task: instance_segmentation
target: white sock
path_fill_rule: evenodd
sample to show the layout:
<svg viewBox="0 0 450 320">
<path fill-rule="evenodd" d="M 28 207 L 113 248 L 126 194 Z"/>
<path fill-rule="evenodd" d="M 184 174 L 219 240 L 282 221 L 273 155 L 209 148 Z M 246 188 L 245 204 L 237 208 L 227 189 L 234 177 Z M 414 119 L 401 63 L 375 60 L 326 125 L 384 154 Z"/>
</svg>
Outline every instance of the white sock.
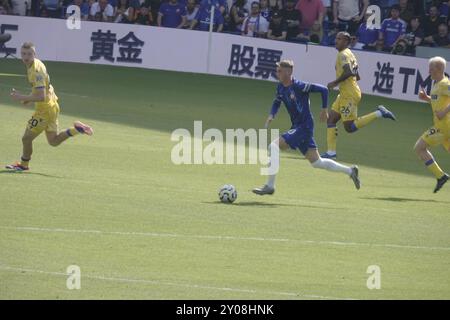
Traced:
<svg viewBox="0 0 450 320">
<path fill-rule="evenodd" d="M 269 146 L 269 155 L 270 159 L 269 164 L 269 168 L 272 164 L 276 164 L 279 165 L 279 148 L 276 142 L 272 142 Z M 276 174 L 272 174 L 274 175 L 268 175 L 268 179 L 266 185 L 270 187 L 270 188 L 274 188 L 275 182 Z M 277 152 L 273 151 L 278 148 Z"/>
<path fill-rule="evenodd" d="M 275 181 L 276 175 L 269 175 L 268 178 L 268 180 L 266 184 L 268 186 L 271 188 L 274 188 Z"/>
<path fill-rule="evenodd" d="M 378 111 L 375 111 L 377 117 L 380 118 L 382 117 L 382 114 L 380 110 L 376 110 Z"/>
<path fill-rule="evenodd" d="M 329 171 L 340 172 L 346 173 L 347 175 L 351 175 L 352 170 L 350 167 L 343 165 L 333 160 L 329 159 L 326 159 L 320 158 L 315 162 L 311 165 L 315 168 L 319 168 L 329 170 Z"/>
</svg>

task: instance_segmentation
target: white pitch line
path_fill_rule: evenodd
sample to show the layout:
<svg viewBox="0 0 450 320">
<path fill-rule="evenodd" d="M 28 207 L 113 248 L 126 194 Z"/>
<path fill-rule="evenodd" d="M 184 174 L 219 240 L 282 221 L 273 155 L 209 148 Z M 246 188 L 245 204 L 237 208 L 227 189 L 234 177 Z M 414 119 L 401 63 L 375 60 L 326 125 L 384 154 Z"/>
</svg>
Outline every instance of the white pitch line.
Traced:
<svg viewBox="0 0 450 320">
<path fill-rule="evenodd" d="M 206 285 L 179 283 L 157 280 L 134 279 L 119 277 L 121 278 L 82 274 L 81 277 L 89 279 L 107 281 L 115 282 L 134 283 L 165 286 L 182 287 L 187 288 L 213 290 L 241 293 L 258 294 L 264 294 L 284 296 L 299 297 L 309 299 L 339 300 L 357 300 L 352 298 L 344 298 L 300 293 L 292 292 L 271 291 L 265 290 L 248 289 L 225 287 L 218 287 Z M 57 276 L 63 276 L 67 277 L 71 275 L 63 272 L 55 272 L 26 268 L 13 267 L 2 265 L 0 265 L 0 270 L 8 271 L 36 273 L 41 274 Z"/>
<path fill-rule="evenodd" d="M 364 243 L 354 242 L 332 241 L 305 240 L 282 238 L 249 237 L 224 236 L 222 235 L 197 235 L 179 234 L 165 233 L 143 232 L 104 231 L 96 230 L 85 230 L 73 229 L 51 228 L 29 227 L 22 227 L 0 226 L 0 229 L 19 231 L 44 232 L 75 233 L 84 233 L 104 235 L 138 236 L 156 237 L 165 238 L 198 239 L 237 241 L 250 241 L 273 242 L 295 243 L 313 245 L 338 246 L 380 247 L 383 248 L 410 249 L 431 250 L 450 251 L 450 247 L 422 246 L 391 244 Z"/>
</svg>

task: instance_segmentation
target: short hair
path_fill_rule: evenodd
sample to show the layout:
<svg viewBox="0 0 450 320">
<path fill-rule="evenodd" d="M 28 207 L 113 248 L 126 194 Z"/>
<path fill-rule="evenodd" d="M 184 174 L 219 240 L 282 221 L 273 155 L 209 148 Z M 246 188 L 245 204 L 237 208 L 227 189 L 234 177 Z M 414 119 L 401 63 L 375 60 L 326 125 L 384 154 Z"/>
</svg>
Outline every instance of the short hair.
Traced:
<svg viewBox="0 0 450 320">
<path fill-rule="evenodd" d="M 446 66 L 446 60 L 443 58 L 439 56 L 436 56 L 429 59 L 429 65 L 435 64 L 441 66 L 442 70 L 445 70 Z"/>
<path fill-rule="evenodd" d="M 337 35 L 341 35 L 345 37 L 348 43 L 352 42 L 351 41 L 351 36 L 348 32 L 344 31 L 339 32 Z"/>
<path fill-rule="evenodd" d="M 25 42 L 22 44 L 22 48 L 25 49 L 33 49 L 31 50 L 35 51 L 35 45 L 31 42 Z"/>
<path fill-rule="evenodd" d="M 259 6 L 257 7 L 260 8 L 260 3 L 258 1 L 254 1 L 251 3 L 251 7 L 255 6 L 255 5 Z"/>
<path fill-rule="evenodd" d="M 277 66 L 283 68 L 288 68 L 293 69 L 294 65 L 294 62 L 292 60 L 284 59 L 277 63 Z"/>
</svg>

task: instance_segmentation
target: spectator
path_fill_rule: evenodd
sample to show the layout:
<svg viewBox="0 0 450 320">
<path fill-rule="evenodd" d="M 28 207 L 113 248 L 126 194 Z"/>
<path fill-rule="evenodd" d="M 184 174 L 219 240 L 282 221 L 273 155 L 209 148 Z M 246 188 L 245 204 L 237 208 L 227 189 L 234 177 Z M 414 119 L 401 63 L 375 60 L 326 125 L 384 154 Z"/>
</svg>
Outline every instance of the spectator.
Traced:
<svg viewBox="0 0 450 320">
<path fill-rule="evenodd" d="M 172 28 L 182 28 L 186 23 L 186 10 L 183 5 L 179 4 L 177 0 L 168 0 L 170 1 L 161 4 L 159 12 L 157 21 L 159 26 L 167 27 Z"/>
<path fill-rule="evenodd" d="M 44 4 L 41 4 L 41 7 L 39 9 L 39 17 L 45 18 L 49 18 L 50 17 L 48 12 Z"/>
<path fill-rule="evenodd" d="M 246 1 L 248 0 L 236 0 L 236 1 L 231 8 L 230 13 L 230 20 L 229 27 L 230 31 L 234 33 L 239 32 L 239 34 L 241 33 L 242 25 L 243 22 L 248 15 L 249 14 L 246 8 Z"/>
<path fill-rule="evenodd" d="M 333 13 L 332 4 L 334 0 L 321 0 L 324 8 L 324 20 L 327 21 L 332 21 L 333 19 Z"/>
<path fill-rule="evenodd" d="M 29 5 L 27 0 L 11 0 L 10 3 L 11 9 L 11 13 L 14 15 L 26 16 L 27 14 L 28 5 Z"/>
<path fill-rule="evenodd" d="M 198 11 L 196 16 L 192 22 L 190 29 L 194 29 L 202 31 L 209 31 L 210 27 L 211 6 L 207 5 L 201 5 Z M 214 16 L 213 27 L 213 31 L 218 32 L 222 32 L 223 29 L 224 19 L 219 7 L 214 6 L 214 11 L 215 9 Z"/>
<path fill-rule="evenodd" d="M 424 38 L 424 33 L 422 28 L 420 25 L 420 19 L 417 15 L 411 19 L 411 20 L 407 28 L 406 34 L 405 34 L 404 38 L 407 42 L 408 46 L 406 52 L 406 53 L 411 55 L 415 55 L 415 47 L 421 44 Z"/>
<path fill-rule="evenodd" d="M 108 0 L 98 0 L 98 2 L 93 3 L 90 10 L 90 14 L 89 19 L 91 20 L 107 22 L 111 22 L 113 21 L 114 13 L 114 9 L 108 2 Z"/>
<path fill-rule="evenodd" d="M 287 40 L 294 39 L 298 36 L 299 32 L 299 26 L 301 22 L 302 18 L 301 13 L 297 10 L 295 8 L 296 0 L 286 0 L 285 7 L 281 10 L 281 14 L 283 18 L 287 25 Z"/>
<path fill-rule="evenodd" d="M 84 21 L 88 19 L 89 15 L 89 11 L 90 11 L 88 3 L 83 1 L 84 0 L 73 0 L 69 5 L 69 6 L 72 5 L 77 6 L 80 8 L 81 20 Z M 67 18 L 73 14 L 72 12 L 66 14 L 66 18 Z"/>
<path fill-rule="evenodd" d="M 116 13 L 115 12 L 116 19 L 115 17 L 115 22 L 126 23 L 134 23 L 137 13 L 140 9 L 139 10 L 140 5 L 139 0 L 119 0 L 118 6 L 117 7 L 115 11 Z"/>
<path fill-rule="evenodd" d="M 153 25 L 153 17 L 151 13 L 151 7 L 149 7 L 147 3 L 143 3 L 137 13 L 135 21 L 134 20 L 135 24 L 144 25 Z"/>
<path fill-rule="evenodd" d="M 279 11 L 283 8 L 283 0 L 268 0 L 268 5 L 272 12 Z"/>
<path fill-rule="evenodd" d="M 317 21 L 321 26 L 322 24 L 325 12 L 325 9 L 323 5 L 322 0 L 299 0 L 295 8 L 299 11 L 302 17 L 302 20 L 300 24 L 300 29 L 305 30 L 309 30 L 313 25 Z"/>
<path fill-rule="evenodd" d="M 439 12 L 441 17 L 445 19 L 448 19 L 450 12 L 450 0 L 448 1 L 442 1 L 439 7 Z"/>
<path fill-rule="evenodd" d="M 272 9 L 270 8 L 268 0 L 259 0 L 261 14 L 266 20 L 270 22 L 271 21 Z"/>
<path fill-rule="evenodd" d="M 108 0 L 108 3 L 115 9 L 118 7 L 120 0 Z"/>
<path fill-rule="evenodd" d="M 200 7 L 205 6 L 205 7 L 209 7 L 209 9 L 213 6 L 220 11 L 221 15 L 223 16 L 225 13 L 226 4 L 226 0 L 201 0 L 200 5 Z"/>
<path fill-rule="evenodd" d="M 4 15 L 11 14 L 11 7 L 9 3 L 9 0 L 0 0 L 0 15 Z"/>
<path fill-rule="evenodd" d="M 285 41 L 287 37 L 287 26 L 286 22 L 282 19 L 280 12 L 276 11 L 275 11 L 272 16 L 272 20 L 270 22 L 268 32 L 268 36 L 267 34 L 268 39 Z"/>
<path fill-rule="evenodd" d="M 186 22 L 183 28 L 190 28 L 192 22 L 195 18 L 199 9 L 199 8 L 197 5 L 196 0 L 189 0 L 187 1 L 186 10 Z"/>
<path fill-rule="evenodd" d="M 443 22 L 441 18 L 439 17 L 439 13 L 437 7 L 434 5 L 432 5 L 429 10 L 429 14 L 425 17 L 423 25 L 424 33 L 425 37 L 433 36 L 434 35 L 438 33 L 438 26 Z"/>
<path fill-rule="evenodd" d="M 392 51 L 394 45 L 401 36 L 405 34 L 406 30 L 406 23 L 399 18 L 400 8 L 397 4 L 391 7 L 391 18 L 384 19 L 382 23 L 380 32 L 379 33 L 379 43 L 383 51 Z"/>
<path fill-rule="evenodd" d="M 260 13 L 260 6 L 258 2 L 254 1 L 251 6 L 251 12 L 249 16 L 245 19 L 242 25 L 241 34 L 245 36 L 256 37 L 266 37 L 268 31 L 269 23 Z"/>
<path fill-rule="evenodd" d="M 316 20 L 310 29 L 303 29 L 303 30 L 297 37 L 297 38 L 300 42 L 304 42 L 306 43 L 311 42 L 316 44 L 320 44 L 322 41 L 323 36 L 323 32 L 322 25 L 318 22 L 320 21 Z"/>
<path fill-rule="evenodd" d="M 341 31 L 346 31 L 351 34 L 355 33 L 358 28 L 360 23 L 363 19 L 369 4 L 369 0 L 362 0 L 363 6 L 360 12 L 359 1 L 361 0 L 335 0 L 333 3 L 333 22 L 337 28 Z"/>
<path fill-rule="evenodd" d="M 159 14 L 159 10 L 162 3 L 162 0 L 144 0 L 144 3 L 147 8 L 150 8 L 150 11 L 152 16 L 152 20 L 153 22 L 157 21 L 157 19 Z M 139 0 L 140 2 L 141 4 L 143 0 Z"/>
<path fill-rule="evenodd" d="M 425 37 L 424 41 L 425 43 L 435 47 L 448 47 L 450 44 L 448 32 L 448 26 L 445 24 L 440 24 L 438 27 L 438 33 L 432 36 Z"/>
<path fill-rule="evenodd" d="M 407 23 L 409 23 L 412 18 L 413 18 L 415 13 L 413 4 L 411 0 L 399 0 L 400 13 L 399 15 L 400 19 L 401 19 Z"/>
<path fill-rule="evenodd" d="M 364 17 L 364 21 L 359 27 L 356 33 L 356 37 L 355 42 L 356 42 L 353 47 L 356 49 L 370 50 L 373 51 L 376 49 L 377 42 L 379 37 L 379 33 L 380 29 L 377 29 L 373 26 L 367 26 L 367 20 L 370 16 L 370 13 L 366 13 Z"/>
</svg>

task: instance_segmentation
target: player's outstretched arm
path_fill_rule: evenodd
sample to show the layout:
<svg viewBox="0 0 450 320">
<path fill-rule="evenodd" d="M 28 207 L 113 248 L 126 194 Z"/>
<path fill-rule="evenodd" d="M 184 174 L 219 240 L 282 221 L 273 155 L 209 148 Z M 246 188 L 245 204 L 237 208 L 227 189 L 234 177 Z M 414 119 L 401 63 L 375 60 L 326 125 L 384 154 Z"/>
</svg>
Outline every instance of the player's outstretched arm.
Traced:
<svg viewBox="0 0 450 320">
<path fill-rule="evenodd" d="M 328 119 L 328 113 L 327 109 L 328 103 L 328 88 L 320 84 L 309 84 L 309 92 L 320 92 L 322 97 L 322 110 L 320 114 L 320 121 L 325 123 Z"/>
<path fill-rule="evenodd" d="M 23 104 L 27 104 L 31 102 L 38 102 L 45 101 L 46 96 L 45 89 L 46 88 L 39 89 L 34 93 L 27 95 L 22 94 L 13 88 L 11 91 L 10 95 L 13 100 L 16 101 L 22 102 Z"/>
</svg>

